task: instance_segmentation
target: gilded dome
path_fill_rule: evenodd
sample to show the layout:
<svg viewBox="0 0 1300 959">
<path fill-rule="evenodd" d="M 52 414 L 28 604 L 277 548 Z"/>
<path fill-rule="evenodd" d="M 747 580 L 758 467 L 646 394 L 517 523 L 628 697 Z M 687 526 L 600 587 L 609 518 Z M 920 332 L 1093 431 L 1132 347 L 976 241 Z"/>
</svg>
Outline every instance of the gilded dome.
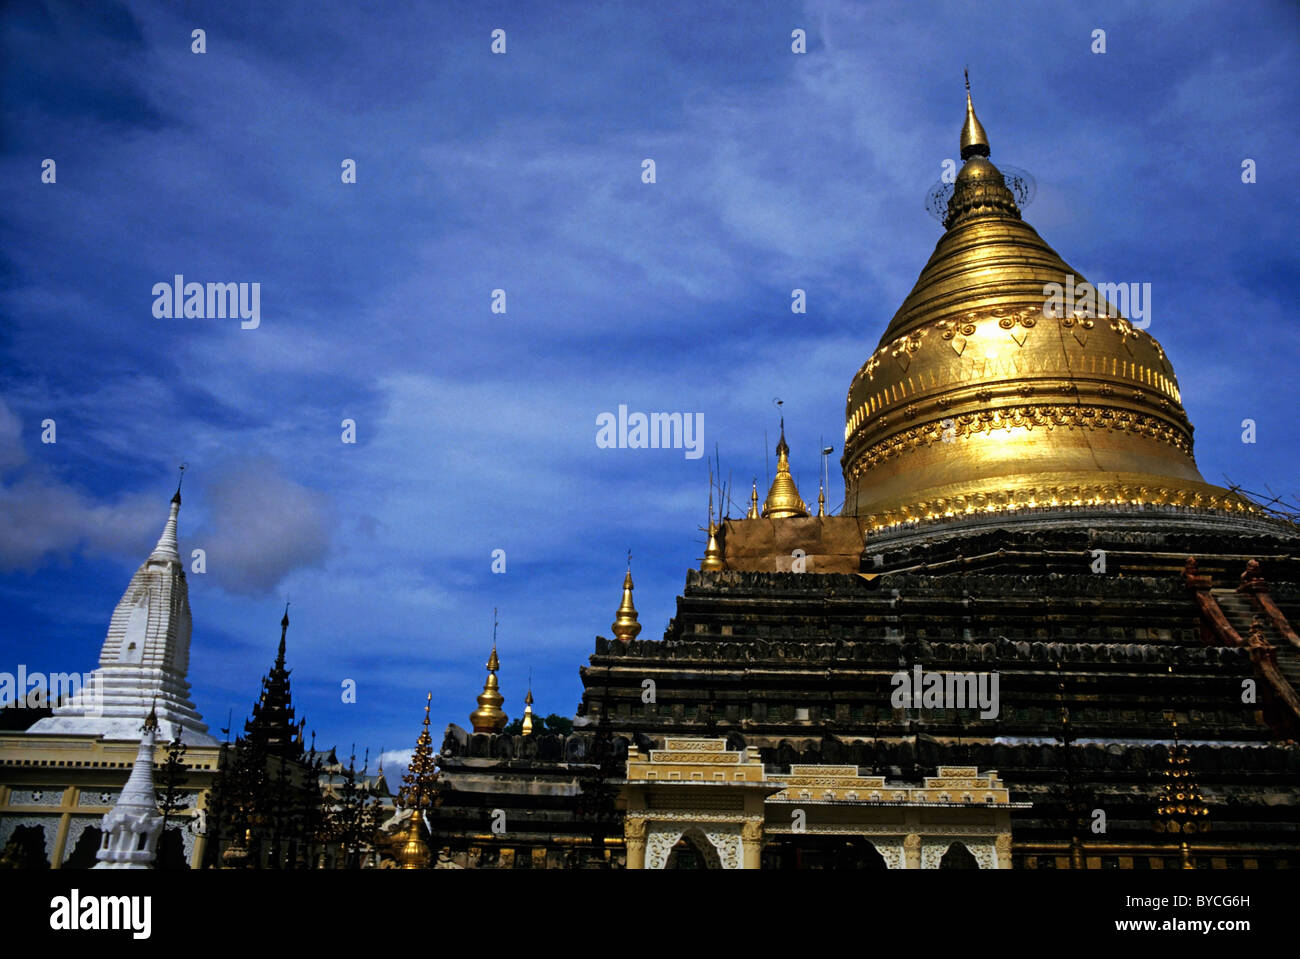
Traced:
<svg viewBox="0 0 1300 959">
<path fill-rule="evenodd" d="M 1143 503 L 1254 511 L 1246 501 L 1203 480 L 1192 457 L 1192 433 L 1173 368 L 1158 341 L 1115 309 L 1119 289 L 1105 284 L 1089 301 L 1091 287 L 1022 218 L 1013 195 L 994 163 L 968 94 L 962 137 L 963 166 L 954 184 L 941 240 L 874 351 L 852 381 L 848 392 L 843 466 L 847 511 L 867 518 L 873 530 L 926 519 L 1037 506 Z"/>
</svg>

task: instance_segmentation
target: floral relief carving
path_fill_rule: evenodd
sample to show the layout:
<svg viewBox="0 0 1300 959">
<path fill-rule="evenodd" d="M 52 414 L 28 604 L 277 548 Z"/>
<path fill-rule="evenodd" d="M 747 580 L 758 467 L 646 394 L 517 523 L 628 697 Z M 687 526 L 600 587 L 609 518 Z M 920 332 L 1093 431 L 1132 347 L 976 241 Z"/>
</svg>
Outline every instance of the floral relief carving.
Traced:
<svg viewBox="0 0 1300 959">
<path fill-rule="evenodd" d="M 70 820 L 63 852 L 64 863 L 71 857 L 85 829 L 91 827 L 100 828 L 102 821 L 102 817 L 88 818 L 74 817 Z"/>
</svg>

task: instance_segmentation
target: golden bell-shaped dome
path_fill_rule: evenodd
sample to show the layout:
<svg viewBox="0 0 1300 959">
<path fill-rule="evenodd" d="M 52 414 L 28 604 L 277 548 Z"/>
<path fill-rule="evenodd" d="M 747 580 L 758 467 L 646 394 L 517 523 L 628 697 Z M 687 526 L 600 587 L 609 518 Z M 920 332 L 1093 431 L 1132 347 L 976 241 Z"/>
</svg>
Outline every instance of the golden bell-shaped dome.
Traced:
<svg viewBox="0 0 1300 959">
<path fill-rule="evenodd" d="M 633 602 L 633 583 L 629 568 L 626 573 L 623 585 L 623 596 L 622 601 L 616 613 L 616 617 L 611 627 L 615 637 L 620 640 L 626 642 L 636 638 L 642 628 L 638 621 L 638 615 Z"/>
<path fill-rule="evenodd" d="M 1023 220 L 1012 191 L 989 158 L 988 138 L 975 115 L 968 91 L 961 141 L 963 163 L 949 201 L 944 235 L 874 351 L 849 386 L 843 464 L 847 512 L 866 518 L 874 531 L 913 521 L 1022 508 L 1117 503 L 1165 504 L 1251 511 L 1245 500 L 1202 480 L 1192 456 L 1192 434 L 1171 363 L 1154 337 L 1133 325 L 1110 301 L 1120 299 L 1118 285 L 1093 289 Z"/>
<path fill-rule="evenodd" d="M 504 701 L 504 696 L 500 693 L 496 672 L 499 668 L 499 658 L 494 644 L 489 660 L 486 665 L 488 675 L 483 691 L 477 698 L 478 708 L 469 715 L 475 733 L 493 733 L 500 732 L 506 724 L 508 718 L 505 712 L 500 708 Z"/>
<path fill-rule="evenodd" d="M 789 448 L 785 439 L 782 418 L 780 436 L 777 448 L 778 461 L 776 473 L 762 508 L 761 518 L 809 517 L 809 510 L 801 498 L 789 467 Z"/>
</svg>

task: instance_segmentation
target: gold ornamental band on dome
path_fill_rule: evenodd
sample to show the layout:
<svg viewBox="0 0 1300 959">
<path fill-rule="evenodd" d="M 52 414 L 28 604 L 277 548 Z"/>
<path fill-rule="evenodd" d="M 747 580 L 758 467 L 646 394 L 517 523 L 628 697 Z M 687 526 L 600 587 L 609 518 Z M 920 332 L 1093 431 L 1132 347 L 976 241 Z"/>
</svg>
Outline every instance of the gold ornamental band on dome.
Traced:
<svg viewBox="0 0 1300 959">
<path fill-rule="evenodd" d="M 1193 459 L 1193 435 L 1172 363 L 1156 339 L 1120 313 L 1120 284 L 1089 285 L 1025 222 L 1003 177 L 991 161 L 988 136 L 975 114 L 968 87 L 961 141 L 964 163 L 953 185 L 943 236 L 873 351 L 850 384 L 845 407 L 845 441 L 840 461 L 846 488 L 845 513 L 867 518 L 872 529 L 972 513 L 1057 506 L 1140 504 L 1256 512 L 1243 498 L 1205 482 Z M 1054 299 L 1055 289 L 1074 291 Z"/>
<path fill-rule="evenodd" d="M 978 515 L 985 512 L 1028 511 L 1058 507 L 1104 507 L 1108 505 L 1164 505 L 1263 516 L 1261 509 L 1241 498 L 1208 483 L 1199 483 L 1200 489 L 1190 487 L 1147 486 L 1121 480 L 1113 483 L 1061 482 L 1010 489 L 991 487 L 987 490 L 954 494 L 905 505 L 892 510 L 867 516 L 868 529 L 878 531 L 918 521 Z"/>
<path fill-rule="evenodd" d="M 1156 439 L 1182 452 L 1191 452 L 1190 437 L 1164 420 L 1143 414 L 1094 406 L 1060 404 L 987 409 L 974 413 L 949 416 L 904 430 L 858 453 L 850 477 L 855 478 L 895 457 L 923 446 L 954 442 L 964 437 L 1004 430 L 1036 428 L 1049 431 L 1056 429 L 1107 430 L 1140 434 Z"/>
<path fill-rule="evenodd" d="M 1028 485 L 1015 488 L 1004 487 L 937 489 L 933 499 L 902 503 L 864 517 L 869 531 L 878 533 L 918 522 L 976 516 L 983 513 L 1030 512 L 1063 507 L 1168 506 L 1263 517 L 1264 512 L 1248 501 L 1226 490 L 1204 483 L 1158 486 L 1145 485 L 1149 478 L 1115 477 L 1112 482 L 1098 483 L 1093 475 L 1073 479 L 1063 478 L 1031 477 Z"/>
<path fill-rule="evenodd" d="M 1019 307 L 988 307 L 912 329 L 877 348 L 850 382 L 850 413 L 853 393 L 875 387 L 886 391 L 879 402 L 888 402 L 890 384 L 915 391 L 925 386 L 900 382 L 924 347 L 938 353 L 923 365 L 961 372 L 956 378 L 997 374 L 1013 376 L 1023 373 L 1050 372 L 1126 377 L 1151 385 L 1181 404 L 1181 397 L 1171 364 L 1159 343 L 1124 317 L 1088 313 L 1057 317 L 1046 313 L 1042 301 Z M 1048 343 L 1035 338 L 1033 349 L 1027 349 L 1031 334 L 1042 320 L 1059 326 L 1059 333 L 1048 333 Z M 1005 368 L 976 370 L 971 361 L 990 357 L 1000 361 Z M 1076 343 L 1078 361 L 1070 362 Z M 1068 333 L 1073 344 L 1064 341 L 1062 333 Z"/>
</svg>

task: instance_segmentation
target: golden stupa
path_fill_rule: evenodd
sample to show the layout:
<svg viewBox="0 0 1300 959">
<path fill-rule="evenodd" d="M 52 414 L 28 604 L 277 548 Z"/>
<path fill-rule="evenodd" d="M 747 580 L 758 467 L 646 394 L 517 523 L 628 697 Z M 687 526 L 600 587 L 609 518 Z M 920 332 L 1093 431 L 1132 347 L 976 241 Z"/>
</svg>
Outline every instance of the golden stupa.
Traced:
<svg viewBox="0 0 1300 959">
<path fill-rule="evenodd" d="M 947 206 L 944 235 L 871 356 L 852 381 L 848 392 L 843 466 L 847 514 L 863 517 L 872 531 L 929 519 L 1039 507 L 1114 504 L 1155 504 L 1255 513 L 1248 501 L 1203 481 L 1192 457 L 1192 433 L 1172 366 L 1158 342 L 1098 296 L 1092 309 L 1049 298 L 1050 284 L 1081 290 L 1086 282 L 1022 218 L 1013 193 L 989 158 L 988 139 L 974 111 L 968 86 L 961 145 L 962 165 Z"/>
<path fill-rule="evenodd" d="M 534 731 L 534 722 L 532 706 L 534 702 L 530 686 L 525 697 L 525 709 L 521 724 L 521 735 L 526 736 L 532 735 Z"/>
<path fill-rule="evenodd" d="M 789 462 L 789 448 L 784 436 L 784 426 L 782 417 L 780 436 L 776 450 L 778 457 L 777 470 L 761 510 L 761 517 L 775 519 L 793 517 L 809 517 L 809 511 L 801 497 L 790 471 Z"/>
<path fill-rule="evenodd" d="M 505 698 L 500 692 L 496 672 L 500 667 L 495 642 L 486 666 L 488 674 L 483 691 L 477 698 L 478 707 L 469 715 L 474 733 L 489 733 L 500 732 L 507 723 L 508 716 L 501 708 Z"/>
<path fill-rule="evenodd" d="M 629 565 L 623 585 L 623 596 L 622 601 L 616 612 L 616 617 L 610 628 L 617 639 L 624 642 L 629 642 L 637 637 L 643 627 L 638 621 L 638 614 L 634 606 L 633 595 L 634 588 Z"/>
</svg>

